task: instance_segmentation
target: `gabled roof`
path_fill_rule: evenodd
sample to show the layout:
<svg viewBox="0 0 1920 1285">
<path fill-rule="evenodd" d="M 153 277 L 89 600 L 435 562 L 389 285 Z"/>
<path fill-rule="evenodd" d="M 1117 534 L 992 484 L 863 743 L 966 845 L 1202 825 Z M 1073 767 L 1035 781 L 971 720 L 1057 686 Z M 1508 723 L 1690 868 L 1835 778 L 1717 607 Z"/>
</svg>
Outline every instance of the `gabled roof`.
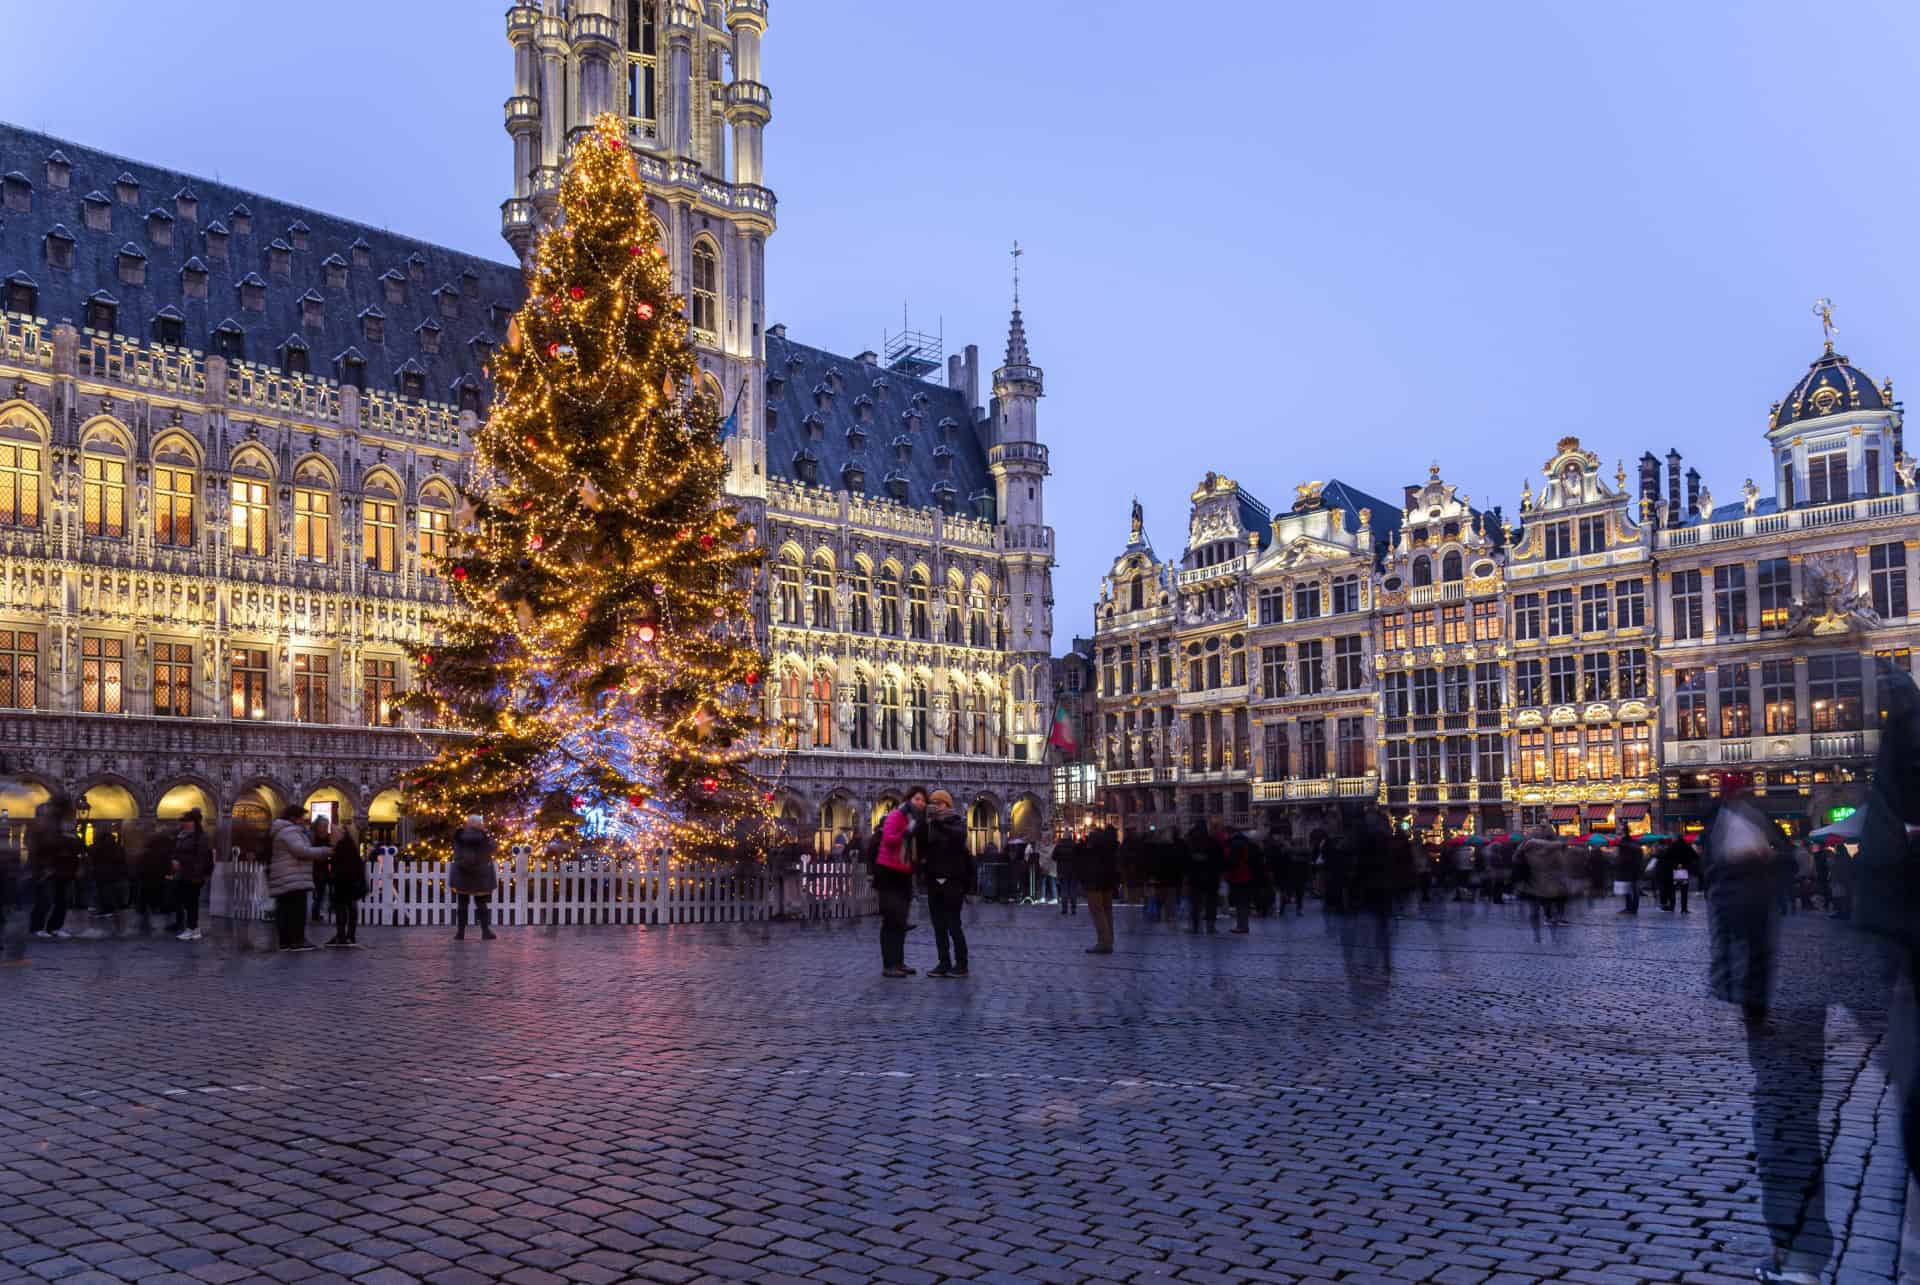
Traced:
<svg viewBox="0 0 1920 1285">
<path fill-rule="evenodd" d="M 0 123 L 0 169 L 44 174 L 48 159 L 60 153 L 74 170 L 68 188 L 34 187 L 31 211 L 8 211 L 0 224 L 0 278 L 25 270 L 39 283 L 38 313 L 52 321 L 83 325 L 85 300 L 107 286 L 121 305 L 118 326 L 144 341 L 149 320 L 171 307 L 182 319 L 186 346 L 207 349 L 224 321 L 241 332 L 245 359 L 271 365 L 290 334 L 300 334 L 315 352 L 337 353 L 364 342 L 358 318 L 364 310 L 384 306 L 390 322 L 369 370 L 385 376 L 412 361 L 425 371 L 429 395 L 440 399 L 469 375 L 489 394 L 480 374 L 481 358 L 466 340 L 492 330 L 487 307 L 497 301 L 517 308 L 525 292 L 521 268 L 450 250 L 206 179 L 119 157 L 17 126 Z M 409 291 L 405 305 L 387 305 L 380 275 L 394 269 L 405 279 L 412 261 L 421 263 L 432 281 L 471 280 L 453 317 L 442 316 L 440 302 L 424 290 Z M 324 264 L 333 255 L 349 265 L 354 244 L 366 246 L 372 267 L 348 268 L 345 288 L 329 289 Z M 73 238 L 73 268 L 56 270 L 47 263 L 46 238 L 58 226 Z M 170 245 L 159 244 L 148 235 L 154 193 L 176 193 L 158 212 L 172 218 Z M 265 309 L 228 317 L 241 282 L 265 285 Z M 147 259 L 146 282 L 134 286 L 119 279 L 116 261 L 124 249 Z M 291 254 L 291 276 L 263 282 L 270 245 Z M 438 353 L 425 352 L 416 327 L 430 316 L 445 329 Z M 149 199 L 130 207 L 103 194 L 123 182 L 134 182 Z M 88 227 L 81 206 L 89 200 L 106 205 L 110 226 L 104 231 Z M 302 299 L 316 292 L 326 302 L 320 327 L 306 328 Z M 207 271 L 205 298 L 187 298 L 183 268 Z M 292 250 L 284 236 L 304 225 L 310 230 L 306 250 Z M 224 258 L 208 252 L 207 235 L 228 232 Z M 227 222 L 237 215 L 251 215 L 253 225 L 245 235 L 233 234 Z M 182 196 L 198 210 L 177 208 Z"/>
</svg>

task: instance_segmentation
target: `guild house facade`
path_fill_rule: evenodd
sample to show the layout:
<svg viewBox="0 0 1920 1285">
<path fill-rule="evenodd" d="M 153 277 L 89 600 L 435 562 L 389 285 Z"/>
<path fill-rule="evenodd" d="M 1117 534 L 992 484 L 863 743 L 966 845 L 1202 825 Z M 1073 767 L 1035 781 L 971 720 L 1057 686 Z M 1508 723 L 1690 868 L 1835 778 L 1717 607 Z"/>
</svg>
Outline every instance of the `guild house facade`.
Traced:
<svg viewBox="0 0 1920 1285">
<path fill-rule="evenodd" d="M 1381 505 L 1345 483 L 1306 483 L 1292 512 L 1274 520 L 1237 485 L 1210 473 L 1194 493 L 1187 549 L 1163 562 L 1156 558 L 1136 510 L 1130 542 L 1101 583 L 1094 638 L 1103 814 L 1133 830 L 1206 815 L 1295 837 L 1341 821 L 1342 803 L 1380 803 L 1398 823 L 1426 839 L 1545 823 L 1568 835 L 1698 827 L 1725 772 L 1752 773 L 1761 803 L 1786 831 L 1802 836 L 1857 807 L 1876 746 L 1881 684 L 1893 668 L 1910 670 L 1920 628 L 1911 609 L 1920 497 L 1890 382 L 1874 380 L 1833 350 L 1830 312 L 1827 347 L 1767 417 L 1768 486 L 1746 478 L 1723 503 L 1677 451 L 1639 456 L 1636 482 L 1573 436 L 1560 439 L 1520 495 L 1516 521 L 1472 506 L 1435 469 L 1396 506 Z"/>
<path fill-rule="evenodd" d="M 146 826 L 196 807 L 237 833 L 289 799 L 362 823 L 378 838 L 406 838 L 402 778 L 446 732 L 400 724 L 392 705 L 411 680 L 403 648 L 431 637 L 451 598 L 439 573 L 472 434 L 491 400 L 485 366 L 525 293 L 519 269 L 17 127 L 0 126 L 0 735 L 15 783 L 0 802 L 15 825 L 52 788 L 72 792 L 96 824 Z M 1047 453 L 1037 431 L 1044 376 L 1030 354 L 1016 296 L 1003 362 L 988 373 L 973 347 L 949 360 L 922 335 L 848 357 L 804 344 L 767 322 L 763 270 L 776 207 L 761 164 L 771 96 L 760 75 L 767 0 L 548 0 L 507 9 L 514 87 L 505 112 L 513 159 L 502 234 L 520 256 L 552 214 L 566 146 L 602 110 L 623 114 L 697 338 L 704 388 L 735 418 L 730 485 L 770 554 L 756 603 L 770 658 L 763 689 L 786 755 L 777 769 L 788 822 L 819 845 L 860 828 L 909 781 L 932 781 L 952 791 L 980 848 L 1046 824 L 1053 535 L 1043 520 Z"/>
</svg>

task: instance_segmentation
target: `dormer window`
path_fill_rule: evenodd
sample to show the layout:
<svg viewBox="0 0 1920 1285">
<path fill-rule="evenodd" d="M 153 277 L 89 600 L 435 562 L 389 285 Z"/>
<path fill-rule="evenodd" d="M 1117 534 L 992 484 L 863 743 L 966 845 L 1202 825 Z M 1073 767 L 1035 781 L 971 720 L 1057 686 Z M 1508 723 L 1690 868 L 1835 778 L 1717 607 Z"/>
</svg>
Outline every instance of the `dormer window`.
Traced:
<svg viewBox="0 0 1920 1285">
<path fill-rule="evenodd" d="M 291 336 L 281 348 L 281 364 L 287 374 L 306 374 L 310 372 L 310 347 L 300 335 Z"/>
<path fill-rule="evenodd" d="M 233 319 L 229 318 L 222 321 L 215 330 L 212 337 L 214 353 L 231 360 L 239 360 L 244 358 L 245 350 L 244 340 L 245 334 L 244 329 Z"/>
<path fill-rule="evenodd" d="M 249 209 L 243 204 L 234 207 L 229 213 L 227 221 L 234 236 L 249 236 L 251 231 L 251 214 Z"/>
<path fill-rule="evenodd" d="M 862 451 L 866 445 L 867 435 L 864 429 L 858 424 L 849 426 L 846 432 L 846 439 L 849 450 L 856 452 Z"/>
<path fill-rule="evenodd" d="M 291 263 L 292 247 L 285 241 L 277 238 L 268 246 L 267 261 L 271 275 L 280 279 L 291 279 Z"/>
<path fill-rule="evenodd" d="M 787 366 L 791 369 L 797 369 L 805 364 L 805 358 L 797 353 L 790 353 L 786 360 Z"/>
<path fill-rule="evenodd" d="M 130 285 L 143 285 L 145 281 L 147 260 L 146 254 L 137 246 L 130 242 L 122 246 L 117 257 L 117 274 L 121 282 Z"/>
<path fill-rule="evenodd" d="M 938 506 L 944 513 L 953 514 L 958 508 L 958 490 L 952 483 L 943 481 L 933 486 L 933 494 Z"/>
<path fill-rule="evenodd" d="M 384 335 L 385 315 L 378 307 L 371 307 L 362 311 L 359 316 L 365 340 L 370 343 L 384 343 Z"/>
<path fill-rule="evenodd" d="M 868 424 L 872 422 L 874 405 L 872 397 L 864 393 L 855 399 L 854 409 L 857 422 L 861 424 Z"/>
<path fill-rule="evenodd" d="M 817 413 L 811 413 L 803 421 L 803 427 L 807 434 L 810 441 L 818 442 L 824 438 L 825 419 Z"/>
<path fill-rule="evenodd" d="M 228 259 L 229 231 L 223 223 L 217 220 L 208 226 L 205 237 L 207 253 L 210 260 L 225 263 Z"/>
<path fill-rule="evenodd" d="M 830 409 L 834 393 L 829 383 L 822 381 L 814 386 L 812 391 L 817 409 L 823 411 Z"/>
<path fill-rule="evenodd" d="M 83 224 L 87 230 L 98 231 L 109 231 L 111 227 L 111 201 L 105 194 L 95 191 L 82 198 Z"/>
<path fill-rule="evenodd" d="M 56 150 L 46 158 L 46 176 L 48 187 L 57 190 L 66 190 L 70 187 L 72 168 L 69 160 L 62 151 Z"/>
<path fill-rule="evenodd" d="M 363 356 L 355 349 L 349 349 L 338 357 L 335 363 L 338 381 L 343 385 L 349 385 L 364 391 L 366 363 Z"/>
<path fill-rule="evenodd" d="M 994 494 L 990 491 L 984 491 L 975 494 L 972 498 L 976 519 L 985 523 L 992 524 L 996 522 L 996 502 Z"/>
<path fill-rule="evenodd" d="M 129 173 L 123 172 L 115 181 L 114 189 L 115 197 L 122 204 L 132 206 L 139 204 L 140 185 L 137 179 Z"/>
<path fill-rule="evenodd" d="M 937 423 L 937 430 L 943 439 L 947 438 L 960 427 L 959 422 L 951 416 L 945 416 Z"/>
<path fill-rule="evenodd" d="M 494 348 L 493 342 L 488 336 L 477 336 L 470 341 L 469 346 L 473 356 L 473 360 L 477 365 L 484 366 L 490 361 Z"/>
<path fill-rule="evenodd" d="M 84 323 L 87 328 L 100 332 L 107 333 L 114 331 L 117 319 L 117 300 L 105 291 L 96 292 L 85 304 Z"/>
<path fill-rule="evenodd" d="M 197 195 L 189 188 L 183 188 L 174 196 L 175 212 L 179 219 L 189 222 L 197 222 L 198 200 Z"/>
<path fill-rule="evenodd" d="M 885 487 L 889 496 L 897 502 L 905 502 L 908 496 L 909 488 L 909 481 L 906 475 L 901 472 L 895 471 L 888 474 L 885 481 Z"/>
<path fill-rule="evenodd" d="M 423 373 L 410 362 L 408 367 L 404 367 L 398 372 L 397 387 L 402 396 L 413 399 L 423 399 L 425 394 L 425 378 Z"/>
<path fill-rule="evenodd" d="M 842 480 L 844 488 L 850 492 L 864 493 L 865 487 L 865 466 L 857 462 L 849 462 L 842 466 Z"/>
<path fill-rule="evenodd" d="M 29 315 L 37 313 L 37 284 L 23 273 L 16 273 L 6 279 L 4 285 L 4 309 L 8 312 Z"/>
<path fill-rule="evenodd" d="M 417 327 L 416 332 L 421 351 L 428 355 L 436 355 L 440 352 L 441 328 L 437 322 L 430 319 Z"/>
<path fill-rule="evenodd" d="M 310 290 L 300 299 L 302 315 L 301 325 L 304 329 L 317 331 L 323 327 L 325 318 L 325 299 L 316 291 Z"/>
<path fill-rule="evenodd" d="M 75 237 L 62 225 L 56 224 L 47 234 L 45 238 L 46 257 L 50 266 L 63 269 L 72 268 L 74 261 Z"/>
<path fill-rule="evenodd" d="M 955 455 L 953 448 L 943 443 L 933 451 L 937 469 L 944 474 L 951 474 Z"/>
<path fill-rule="evenodd" d="M 371 247 L 364 238 L 357 238 L 350 248 L 350 254 L 353 266 L 357 268 L 369 268 L 371 264 Z"/>
<path fill-rule="evenodd" d="M 891 390 L 891 380 L 886 375 L 881 375 L 872 380 L 871 389 L 876 396 L 883 396 Z"/>
<path fill-rule="evenodd" d="M 503 329 L 514 314 L 514 309 L 509 305 L 498 301 L 489 306 L 488 315 L 490 325 L 496 329 Z"/>
<path fill-rule="evenodd" d="M 427 262 L 423 253 L 416 252 L 407 259 L 407 277 L 413 281 L 424 281 L 426 274 Z"/>
<path fill-rule="evenodd" d="M 303 252 L 308 250 L 310 242 L 310 227 L 300 220 L 295 220 L 288 228 L 286 238 L 293 250 Z"/>
<path fill-rule="evenodd" d="M 381 278 L 384 288 L 385 303 L 391 307 L 403 306 L 406 300 L 406 277 L 397 269 L 389 269 Z"/>
<path fill-rule="evenodd" d="M 184 344 L 184 318 L 178 310 L 170 306 L 161 310 L 153 319 L 153 339 L 160 344 L 178 347 Z"/>
<path fill-rule="evenodd" d="M 913 442 L 910 436 L 903 434 L 893 439 L 891 444 L 898 462 L 905 464 L 911 459 L 912 454 Z"/>
<path fill-rule="evenodd" d="M 828 369 L 825 381 L 831 391 L 836 394 L 843 390 L 844 384 L 844 377 L 842 372 L 837 366 Z"/>
<path fill-rule="evenodd" d="M 249 273 L 238 285 L 238 293 L 240 305 L 244 310 L 257 312 L 265 310 L 267 283 L 256 274 Z"/>
<path fill-rule="evenodd" d="M 32 210 L 33 185 L 23 172 L 11 171 L 0 177 L 0 203 L 8 211 L 25 212 Z"/>
<path fill-rule="evenodd" d="M 196 256 L 188 260 L 181 270 L 183 295 L 190 299 L 204 299 L 208 297 L 209 272 L 205 264 Z"/>
<path fill-rule="evenodd" d="M 461 299 L 461 294 L 457 287 L 450 284 L 442 287 L 434 292 L 440 316 L 451 319 L 458 316 Z"/>
<path fill-rule="evenodd" d="M 462 381 L 457 390 L 457 403 L 460 411 L 478 414 L 481 408 L 481 393 L 479 388 L 470 378 Z"/>
<path fill-rule="evenodd" d="M 174 217 L 162 208 L 156 208 L 147 215 L 147 235 L 150 242 L 157 247 L 170 247 L 172 243 Z"/>
<path fill-rule="evenodd" d="M 917 433 L 921 427 L 922 414 L 917 401 L 915 405 L 902 412 L 901 419 L 904 426 L 909 433 Z"/>
<path fill-rule="evenodd" d="M 796 477 L 803 483 L 817 485 L 819 481 L 819 460 L 811 451 L 803 450 L 794 457 L 794 466 Z"/>
<path fill-rule="evenodd" d="M 346 260 L 337 254 L 328 256 L 323 262 L 326 286 L 330 289 L 344 289 L 347 284 L 348 266 Z"/>
</svg>

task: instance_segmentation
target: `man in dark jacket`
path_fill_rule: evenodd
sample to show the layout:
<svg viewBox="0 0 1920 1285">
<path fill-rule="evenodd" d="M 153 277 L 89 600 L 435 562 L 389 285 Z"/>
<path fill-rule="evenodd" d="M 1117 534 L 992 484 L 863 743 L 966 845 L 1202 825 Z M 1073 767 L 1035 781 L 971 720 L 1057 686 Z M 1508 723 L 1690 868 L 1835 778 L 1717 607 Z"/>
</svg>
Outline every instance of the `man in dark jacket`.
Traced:
<svg viewBox="0 0 1920 1285">
<path fill-rule="evenodd" d="M 1079 872 L 1090 916 L 1096 931 L 1096 944 L 1086 953 L 1109 954 L 1113 952 L 1113 900 L 1119 881 L 1119 844 L 1114 826 L 1095 829 L 1081 846 Z"/>
<path fill-rule="evenodd" d="M 1639 885 L 1645 861 L 1645 853 L 1637 838 L 1627 833 L 1619 841 L 1615 861 L 1615 881 L 1625 886 L 1623 908 L 1617 913 L 1627 915 L 1637 915 L 1639 903 Z"/>
<path fill-rule="evenodd" d="M 929 918 L 933 927 L 939 964 L 927 974 L 932 978 L 964 978 L 968 976 L 968 947 L 961 919 L 966 896 L 973 890 L 975 867 L 968 847 L 965 820 L 955 811 L 950 793 L 937 789 L 929 796 L 926 832 L 920 843 L 921 862 L 926 878 Z"/>
<path fill-rule="evenodd" d="M 1058 890 L 1059 913 L 1064 916 L 1070 914 L 1077 914 L 1079 905 L 1078 852 L 1080 843 L 1070 831 L 1059 839 L 1053 852 Z"/>
<path fill-rule="evenodd" d="M 1207 933 L 1217 932 L 1215 921 L 1218 913 L 1219 889 L 1223 857 L 1222 846 L 1206 822 L 1196 821 L 1188 837 L 1189 860 L 1188 865 L 1191 902 L 1191 932 L 1200 933 L 1203 922 Z"/>
<path fill-rule="evenodd" d="M 170 864 L 174 926 L 177 939 L 185 941 L 199 940 L 202 935 L 198 927 L 201 896 L 205 883 L 211 876 L 213 865 L 211 848 L 203 827 L 203 815 L 200 809 L 192 808 L 181 818 L 180 827 L 173 837 Z"/>
</svg>

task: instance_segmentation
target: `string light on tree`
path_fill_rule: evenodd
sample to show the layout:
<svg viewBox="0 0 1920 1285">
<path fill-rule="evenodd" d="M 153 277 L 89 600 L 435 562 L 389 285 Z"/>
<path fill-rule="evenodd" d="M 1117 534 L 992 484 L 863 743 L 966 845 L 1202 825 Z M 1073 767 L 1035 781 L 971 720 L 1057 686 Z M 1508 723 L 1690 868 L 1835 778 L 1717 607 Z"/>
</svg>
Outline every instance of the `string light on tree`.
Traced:
<svg viewBox="0 0 1920 1285">
<path fill-rule="evenodd" d="M 457 611 L 434 644 L 433 664 L 422 651 L 407 705 L 439 726 L 466 729 L 473 737 L 446 743 L 416 778 L 411 801 L 417 815 L 447 822 L 478 812 L 511 838 L 561 856 L 604 847 L 611 841 L 663 841 L 676 853 L 770 838 L 773 794 L 752 767 L 766 749 L 747 591 L 762 556 L 722 493 L 728 466 L 718 406 L 697 388 L 690 331 L 633 162 L 610 115 L 577 144 L 559 190 L 564 231 L 544 235 L 534 254 L 529 296 L 495 361 L 496 403 L 476 437 L 473 469 L 449 546 Z"/>
</svg>

